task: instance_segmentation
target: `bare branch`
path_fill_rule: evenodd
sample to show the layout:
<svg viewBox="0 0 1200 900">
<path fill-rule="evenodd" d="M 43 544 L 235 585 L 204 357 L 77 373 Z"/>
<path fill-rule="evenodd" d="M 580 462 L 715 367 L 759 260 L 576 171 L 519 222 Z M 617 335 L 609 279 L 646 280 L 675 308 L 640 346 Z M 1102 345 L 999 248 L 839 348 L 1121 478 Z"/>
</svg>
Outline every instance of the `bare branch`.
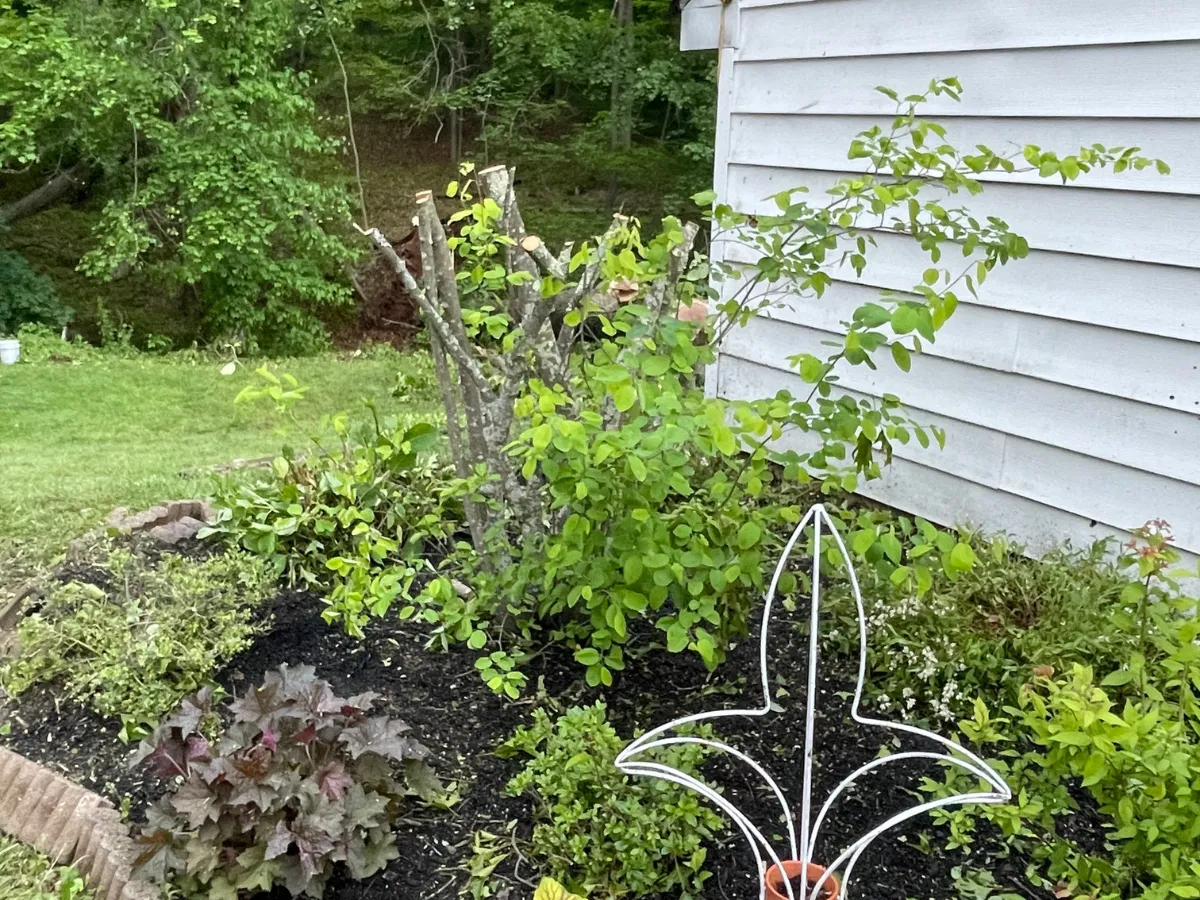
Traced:
<svg viewBox="0 0 1200 900">
<path fill-rule="evenodd" d="M 356 229 L 370 240 L 400 278 L 405 288 L 417 302 L 433 330 L 457 365 L 468 374 L 479 390 L 490 397 L 493 393 L 490 383 L 476 361 L 471 356 L 467 347 L 458 342 L 446 321 L 435 307 L 412 275 L 403 259 L 399 257 L 394 248 L 379 229 L 364 229 L 356 224 Z"/>
<path fill-rule="evenodd" d="M 544 274 L 564 282 L 568 278 L 567 267 L 560 259 L 551 254 L 541 238 L 535 235 L 527 235 L 520 243 L 521 248 L 530 255 Z"/>
<path fill-rule="evenodd" d="M 34 214 L 55 203 L 84 181 L 90 169 L 88 164 L 81 162 L 69 169 L 61 171 L 36 189 L 10 204 L 0 207 L 0 224 L 10 224 L 17 220 Z"/>
<path fill-rule="evenodd" d="M 667 300 L 675 296 L 675 290 L 685 270 L 699 232 L 699 226 L 689 222 L 683 226 L 683 238 L 680 244 L 670 251 L 666 276 L 658 279 L 652 287 L 646 303 L 657 320 L 664 311 L 664 306 Z"/>
</svg>

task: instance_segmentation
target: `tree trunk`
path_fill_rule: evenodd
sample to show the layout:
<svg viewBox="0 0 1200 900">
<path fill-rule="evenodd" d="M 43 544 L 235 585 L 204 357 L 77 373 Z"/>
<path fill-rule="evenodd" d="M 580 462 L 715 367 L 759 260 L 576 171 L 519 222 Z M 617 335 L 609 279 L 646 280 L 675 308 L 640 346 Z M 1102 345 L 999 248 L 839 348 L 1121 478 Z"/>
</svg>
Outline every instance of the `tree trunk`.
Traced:
<svg viewBox="0 0 1200 900">
<path fill-rule="evenodd" d="M 634 36 L 634 15 L 633 0 L 617 0 L 614 9 L 618 31 L 612 74 L 610 107 L 611 149 L 615 153 L 631 148 L 633 125 L 633 99 L 632 95 Z M 610 213 L 616 210 L 620 184 L 614 160 L 614 167 L 610 170 L 608 204 Z"/>
<path fill-rule="evenodd" d="M 0 224 L 10 224 L 20 219 L 34 214 L 56 203 L 81 184 L 85 179 L 90 167 L 85 162 L 79 162 L 69 169 L 61 171 L 41 186 L 13 203 L 0 208 Z"/>
</svg>

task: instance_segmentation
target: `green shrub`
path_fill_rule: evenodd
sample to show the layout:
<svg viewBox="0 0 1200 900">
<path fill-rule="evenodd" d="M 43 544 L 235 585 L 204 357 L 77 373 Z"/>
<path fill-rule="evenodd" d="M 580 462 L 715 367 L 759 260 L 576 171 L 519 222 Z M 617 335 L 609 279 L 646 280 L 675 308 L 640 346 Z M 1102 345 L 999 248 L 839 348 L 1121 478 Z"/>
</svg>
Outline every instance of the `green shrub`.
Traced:
<svg viewBox="0 0 1200 900">
<path fill-rule="evenodd" d="M 344 862 L 352 878 L 368 878 L 397 856 L 393 827 L 410 793 L 434 800 L 441 788 L 425 761 L 429 751 L 404 733 L 409 729 L 401 720 L 368 716 L 376 696 L 370 693 L 343 700 L 307 666 L 285 667 L 266 675 L 262 685 L 227 705 L 234 721 L 217 739 L 213 733 L 215 713 L 210 690 L 188 699 L 140 750 L 158 776 L 178 778 L 181 783 L 151 809 L 142 839 L 141 868 L 160 880 L 171 880 L 189 896 L 234 900 L 244 891 L 268 891 L 278 883 L 295 896 L 319 897 L 337 862 Z M 402 764 L 405 774 L 398 778 L 393 764 Z"/>
<path fill-rule="evenodd" d="M 33 324 L 61 327 L 68 323 L 72 317 L 72 312 L 60 302 L 49 279 L 34 272 L 24 257 L 11 251 L 0 250 L 0 336 L 15 335 L 22 325 Z"/>
<path fill-rule="evenodd" d="M 1108 545 L 1102 542 L 1082 552 L 1062 547 L 1035 561 L 1006 538 L 944 532 L 921 519 L 881 512 L 847 514 L 848 544 L 854 552 L 869 630 L 867 694 L 878 707 L 923 722 L 951 722 L 971 712 L 973 699 L 980 696 L 1005 703 L 1015 702 L 1022 686 L 1037 672 L 1068 669 L 1074 663 L 1116 664 L 1127 657 L 1133 637 L 1113 627 L 1113 617 L 1124 608 L 1122 592 L 1130 583 L 1105 556 Z M 827 648 L 856 655 L 859 645 L 853 598 L 846 581 L 839 581 L 827 595 L 837 622 L 822 635 Z"/>
<path fill-rule="evenodd" d="M 781 534 L 799 511 L 773 499 L 779 482 L 818 483 L 825 492 L 857 490 L 860 478 L 879 478 L 899 444 L 942 445 L 945 433 L 914 421 L 891 393 L 875 398 L 847 396 L 839 383 L 846 366 L 874 367 L 885 352 L 905 372 L 958 308 L 960 290 L 974 294 L 996 268 L 1029 255 L 1028 243 L 997 217 L 979 217 L 953 204 L 957 195 L 983 193 L 982 175 L 1019 170 L 1018 155 L 1001 155 L 981 145 L 962 153 L 942 126 L 918 117 L 919 106 L 933 98 L 958 99 L 963 86 L 950 77 L 906 97 L 879 87 L 896 105 L 890 127 L 874 126 L 856 137 L 848 149 L 870 172 L 841 179 L 820 198 L 798 188 L 777 193 L 770 214 L 746 215 L 699 194 L 720 245 L 740 248 L 711 259 L 693 253 L 699 228 L 667 217 L 658 236 L 644 241 L 638 222 L 618 215 L 597 242 L 581 242 L 556 255 L 524 230 L 510 176 L 494 168 L 476 176 L 469 163 L 447 192 L 462 202 L 450 240 L 425 217 L 423 236 L 432 246 L 439 291 L 409 285 L 438 327 L 430 333 L 462 377 L 439 372 L 459 475 L 485 472 L 466 499 L 473 546 L 454 557 L 423 597 L 443 639 L 485 651 L 479 666 L 489 684 L 513 696 L 521 688 L 520 664 L 531 648 L 546 640 L 566 642 L 594 685 L 610 685 L 630 643 L 698 653 L 709 667 L 719 664 L 729 639 L 742 634 Z M 700 384 L 722 338 L 777 307 L 820 300 L 841 264 L 863 273 L 873 252 L 870 228 L 880 222 L 921 248 L 909 292 L 884 294 L 859 306 L 829 349 L 789 356 L 800 390 L 742 402 L 724 402 Z M 1155 163 L 1128 149 L 1091 145 L 1068 157 L 1026 146 L 1021 170 L 1070 181 L 1098 167 L 1143 169 Z M 972 548 L 953 539 L 944 560 L 951 569 L 970 565 Z M 676 317 L 696 300 L 713 316 L 700 329 Z M 898 580 L 920 582 L 922 567 L 897 565 Z M 966 251 L 966 270 L 942 257 L 947 250 Z M 804 436 L 792 450 L 782 449 L 784 435 Z M 561 314 L 563 326 L 551 335 L 547 319 Z M 454 589 L 455 576 L 475 593 Z"/>
<path fill-rule="evenodd" d="M 1136 567 L 1124 583 L 1119 602 L 1108 607 L 1108 627 L 1124 651 L 1122 659 L 1093 666 L 1073 663 L 1060 676 L 1049 666 L 1032 676 L 999 716 L 990 712 L 1005 702 L 998 696 L 976 701 L 972 717 L 960 723 L 965 739 L 998 757 L 994 762 L 1014 791 L 1013 803 L 1002 806 L 937 812 L 934 818 L 949 827 L 952 846 L 973 844 L 979 820 L 997 824 L 1008 845 L 1033 857 L 1032 881 L 1077 896 L 1146 898 L 1150 900 L 1200 897 L 1200 707 L 1200 624 L 1195 617 L 1195 599 L 1181 595 L 1168 570 L 1180 558 L 1171 548 L 1162 522 L 1138 530 L 1123 564 Z M 1072 822 L 1084 795 L 1105 824 L 1105 850 L 1099 853 L 1076 842 L 1079 830 Z M 973 787 L 964 773 L 948 772 L 944 782 L 926 780 L 925 790 L 938 796 Z M 1093 651 L 1083 645 L 1083 655 L 1103 659 L 1112 647 L 1092 636 Z"/>
<path fill-rule="evenodd" d="M 91 706 L 103 716 L 119 717 L 128 725 L 153 725 L 184 696 L 201 688 L 223 663 L 248 646 L 257 629 L 254 622 L 255 608 L 265 599 L 273 584 L 268 565 L 247 554 L 233 553 L 198 562 L 169 553 L 156 562 L 120 549 L 109 554 L 105 563 L 107 588 L 77 581 L 50 584 L 40 608 L 18 625 L 20 655 L 0 669 L 0 682 L 15 696 L 35 684 L 60 679 L 66 695 Z"/>
<path fill-rule="evenodd" d="M 655 779 L 630 779 L 615 768 L 616 757 L 626 745 L 608 722 L 603 702 L 590 707 L 572 708 L 555 721 L 543 710 L 535 710 L 532 726 L 520 729 L 499 751 L 503 756 L 528 755 L 525 767 L 508 785 L 509 794 L 531 796 L 537 801 L 538 819 L 532 838 L 534 855 L 546 865 L 554 877 L 577 892 L 599 900 L 664 894 L 684 899 L 701 897 L 706 879 L 704 842 L 721 830 L 722 819 L 702 804 L 695 794 L 679 786 Z M 707 755 L 704 747 L 682 745 L 664 750 L 661 762 L 694 775 Z"/>
<path fill-rule="evenodd" d="M 427 422 L 406 426 L 393 419 L 381 421 L 373 412 L 368 424 L 354 429 L 345 415 L 335 417 L 332 424 L 340 445 L 329 449 L 313 437 L 306 455 L 286 449 L 267 473 L 250 481 L 233 477 L 219 481 L 216 494 L 217 523 L 200 534 L 217 537 L 265 558 L 292 583 L 323 592 L 329 605 L 325 619 L 342 622 L 350 633 L 360 635 L 370 617 L 384 615 L 396 600 L 408 598 L 416 577 L 425 567 L 426 544 L 451 538 L 459 515 L 454 502 L 442 503 L 442 493 L 450 483 L 432 452 L 441 440 L 438 431 Z M 290 375 L 278 376 L 265 367 L 259 371 L 263 387 L 243 390 L 239 403 L 267 397 L 287 414 L 305 391 Z"/>
</svg>

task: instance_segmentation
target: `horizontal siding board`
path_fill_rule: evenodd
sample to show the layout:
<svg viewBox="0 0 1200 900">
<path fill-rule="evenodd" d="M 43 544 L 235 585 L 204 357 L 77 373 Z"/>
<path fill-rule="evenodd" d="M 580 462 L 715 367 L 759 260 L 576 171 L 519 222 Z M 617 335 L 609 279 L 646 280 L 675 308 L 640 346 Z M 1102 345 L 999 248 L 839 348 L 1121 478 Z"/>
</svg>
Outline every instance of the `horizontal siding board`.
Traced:
<svg viewBox="0 0 1200 900">
<path fill-rule="evenodd" d="M 989 307 L 1200 343 L 1200 270 L 1039 251 L 1032 252 L 1029 257 L 995 269 L 980 290 L 980 302 Z M 861 278 L 848 265 L 832 269 L 834 278 L 884 289 L 909 290 L 918 283 L 930 260 L 916 243 L 903 235 L 876 233 L 877 246 L 869 249 L 867 267 Z M 729 247 L 726 256 L 731 261 L 753 262 L 758 255 L 742 244 Z M 959 257 L 957 251 L 944 257 L 944 265 L 949 268 L 951 257 L 957 265 Z"/>
<path fill-rule="evenodd" d="M 1095 169 L 1070 187 L 1080 187 L 1200 195 L 1200 158 L 1193 150 L 1200 141 L 1200 121 L 1184 120 L 960 118 L 943 119 L 950 143 L 968 153 L 981 143 L 1003 155 L 1020 154 L 1025 145 L 1032 144 L 1065 155 L 1099 142 L 1109 147 L 1141 147 L 1145 155 L 1166 161 L 1173 167 L 1170 176 L 1162 176 L 1154 169 L 1116 173 L 1109 169 Z M 739 114 L 733 118 L 730 162 L 743 164 L 824 170 L 865 172 L 871 164 L 869 160 L 848 160 L 848 148 L 856 136 L 875 125 L 889 131 L 890 117 L 822 115 L 767 115 Z M 979 176 L 982 182 L 1048 184 L 1034 171 L 1012 173 L 992 172 Z"/>
<path fill-rule="evenodd" d="M 858 492 L 864 496 L 926 518 L 945 527 L 974 526 L 987 532 L 1016 535 L 1030 553 L 1041 555 L 1067 542 L 1078 548 L 1086 548 L 1096 541 L 1114 538 L 1120 541 L 1129 540 L 1126 533 L 1095 521 L 955 477 L 935 469 L 898 459 L 881 479 L 863 484 Z"/>
<path fill-rule="evenodd" d="M 937 342 L 924 348 L 928 355 L 1037 378 L 1200 416 L 1200 347 L 1182 341 L 992 309 L 985 306 L 963 304 L 939 334 Z M 771 298 L 776 305 L 767 312 L 770 318 L 842 335 L 856 308 L 875 300 L 879 291 L 869 287 L 836 282 L 819 298 L 800 299 L 781 292 Z"/>
<path fill-rule="evenodd" d="M 1093 0 L 1085 4 L 1076 0 L 993 0 L 987 3 L 971 3 L 969 14 L 964 14 L 962 0 L 851 0 L 841 2 L 771 3 L 757 6 L 743 1 L 744 39 L 740 56 L 744 59 L 793 59 L 1102 44 L 1116 44 L 1190 39 L 1200 39 L 1200 3 L 1175 4 L 1169 16 L 1155 3 L 1130 4 L 1127 0 Z M 847 27 L 848 17 L 855 25 Z"/>
<path fill-rule="evenodd" d="M 1121 529 L 1134 527 L 1151 518 L 1165 518 L 1174 524 L 1178 547 L 1200 552 L 1200 487 L 1079 454 L 1057 447 L 1006 435 L 963 422 L 947 421 L 915 408 L 913 416 L 947 428 L 947 450 L 925 450 L 914 444 L 897 446 L 897 458 L 937 469 L 962 480 Z M 726 360 L 722 372 L 722 395 L 734 399 L 751 399 L 782 387 L 799 393 L 805 386 L 798 376 L 788 375 L 781 380 L 779 374 L 757 364 L 741 360 Z M 797 449 L 805 449 L 804 437 L 795 438 Z"/>
<path fill-rule="evenodd" d="M 883 355 L 875 372 L 863 366 L 839 366 L 842 388 L 876 396 L 891 391 L 919 408 L 944 417 L 1069 450 L 1192 484 L 1200 484 L 1200 417 L 1045 381 L 926 355 L 913 358 L 911 373 L 900 373 L 887 353 Z M 780 385 L 792 374 L 787 359 L 802 352 L 828 356 L 829 332 L 761 318 L 731 332 L 722 345 L 722 378 L 731 358 L 752 360 L 778 370 Z"/>
<path fill-rule="evenodd" d="M 1040 555 L 1069 543 L 1073 548 L 1086 549 L 1094 542 L 1109 539 L 1122 543 L 1131 537 L 1125 531 L 999 490 L 984 487 L 928 467 L 898 459 L 880 479 L 863 484 L 858 492 L 864 496 L 926 518 L 941 526 L 970 525 L 982 528 L 985 532 L 1015 535 L 1030 554 Z M 1200 589 L 1200 578 L 1183 578 L 1180 586 L 1192 596 Z M 1184 551 L 1181 566 L 1196 571 L 1197 556 Z M 1117 548 L 1110 542 L 1110 553 Z"/>
<path fill-rule="evenodd" d="M 934 78 L 956 76 L 965 89 L 960 103 L 937 97 L 924 108 L 924 115 L 1139 118 L 1200 118 L 1200 41 L 1182 41 L 1174 43 L 963 52 L 935 54 L 847 57 L 824 59 L 739 62 L 735 79 L 734 111 L 741 113 L 892 115 L 896 105 L 874 89 L 881 84 L 904 94 L 922 90 Z"/>
<path fill-rule="evenodd" d="M 948 440 L 944 451 L 935 443 L 924 449 L 915 439 L 906 445 L 896 445 L 896 455 L 905 459 L 941 469 L 958 477 L 992 487 L 1000 487 L 1005 451 L 1006 436 L 1002 433 L 921 410 L 912 410 L 914 417 L 925 424 L 945 429 L 955 440 Z M 781 372 L 756 362 L 726 356 L 719 382 L 719 395 L 731 399 L 752 400 L 772 395 L 781 389 L 789 390 L 794 396 L 807 393 L 805 386 L 797 375 Z M 819 443 L 815 438 L 796 431 L 786 443 L 786 447 L 800 451 L 812 451 Z M 839 392 L 858 400 L 870 396 L 857 391 L 847 390 Z"/>
<path fill-rule="evenodd" d="M 1067 190 L 1048 185 L 995 184 L 974 198 L 961 193 L 944 197 L 943 206 L 966 208 L 978 216 L 997 216 L 1039 249 L 1128 260 L 1200 268 L 1200 197 L 1122 192 L 1078 188 Z M 731 165 L 726 202 L 742 212 L 765 214 L 778 212 L 771 195 L 801 185 L 809 187 L 814 205 L 823 204 L 824 192 L 845 173 L 760 166 Z M 933 198 L 943 192 L 925 191 L 921 196 Z"/>
</svg>

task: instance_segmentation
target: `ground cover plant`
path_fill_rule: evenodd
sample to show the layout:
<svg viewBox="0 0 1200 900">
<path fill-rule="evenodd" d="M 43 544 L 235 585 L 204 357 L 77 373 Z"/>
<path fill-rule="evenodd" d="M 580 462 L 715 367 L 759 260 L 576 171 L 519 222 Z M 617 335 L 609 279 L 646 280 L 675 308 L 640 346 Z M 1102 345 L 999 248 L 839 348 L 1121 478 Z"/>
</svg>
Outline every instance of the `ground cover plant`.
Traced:
<svg viewBox="0 0 1200 900">
<path fill-rule="evenodd" d="M 49 581 L 31 613 L 22 618 L 16 630 L 18 653 L 0 667 L 0 683 L 9 694 L 17 697 L 34 685 L 57 680 L 63 695 L 92 707 L 99 715 L 122 720 L 124 735 L 155 724 L 185 696 L 203 687 L 222 664 L 248 646 L 257 630 L 258 608 L 274 587 L 273 573 L 263 559 L 240 552 L 198 560 L 167 553 L 155 559 L 134 550 L 94 550 L 94 565 L 78 560 L 75 575 Z"/>
<path fill-rule="evenodd" d="M 92 900 L 94 895 L 74 868 L 57 867 L 45 856 L 0 834 L 0 895 L 9 900 Z"/>
</svg>

